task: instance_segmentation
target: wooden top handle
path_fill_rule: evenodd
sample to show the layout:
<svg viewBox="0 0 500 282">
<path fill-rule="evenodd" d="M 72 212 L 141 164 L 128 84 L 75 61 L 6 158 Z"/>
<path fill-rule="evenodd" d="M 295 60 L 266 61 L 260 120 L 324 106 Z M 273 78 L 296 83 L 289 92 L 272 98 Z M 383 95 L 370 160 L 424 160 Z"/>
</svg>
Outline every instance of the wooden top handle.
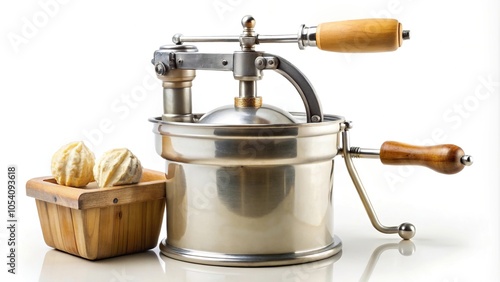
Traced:
<svg viewBox="0 0 500 282">
<path fill-rule="evenodd" d="M 394 19 L 361 19 L 357 20 L 353 20 L 333 22 L 319 24 L 317 27 L 316 42 L 319 49 L 327 51 L 356 53 L 393 51 L 401 47 L 403 39 L 409 39 L 409 33 L 405 32 L 405 38 L 403 38 L 403 32 L 401 23 Z"/>
<path fill-rule="evenodd" d="M 460 172 L 465 167 L 463 166 L 472 164 L 472 159 L 470 156 L 466 156 L 461 148 L 455 145 L 449 144 L 430 146 L 416 146 L 392 141 L 388 141 L 383 143 L 380 150 L 380 159 L 383 164 L 396 165 L 419 165 L 427 167 L 444 174 L 452 174 Z"/>
</svg>

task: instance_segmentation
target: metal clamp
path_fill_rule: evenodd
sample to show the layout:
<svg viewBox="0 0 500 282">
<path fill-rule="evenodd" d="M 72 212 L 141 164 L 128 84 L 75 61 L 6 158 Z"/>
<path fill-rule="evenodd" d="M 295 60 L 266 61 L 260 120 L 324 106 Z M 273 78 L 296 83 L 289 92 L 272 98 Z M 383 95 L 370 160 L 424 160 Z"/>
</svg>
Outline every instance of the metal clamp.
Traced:
<svg viewBox="0 0 500 282">
<path fill-rule="evenodd" d="M 158 75 L 162 77 L 167 75 L 174 70 L 200 70 L 233 71 L 235 79 L 240 80 L 240 97 L 256 97 L 256 80 L 262 79 L 262 70 L 267 69 L 274 70 L 283 76 L 295 87 L 302 99 L 304 104 L 307 116 L 307 122 L 321 122 L 323 118 L 320 102 L 312 85 L 302 72 L 296 67 L 288 61 L 283 58 L 276 55 L 251 51 L 239 51 L 232 54 L 222 54 L 200 53 L 194 51 L 186 52 L 182 49 L 176 51 L 175 46 L 163 46 L 155 52 L 152 62 Z M 196 50 L 196 47 L 190 46 L 191 49 Z"/>
<path fill-rule="evenodd" d="M 351 151 L 349 143 L 349 131 L 352 127 L 351 122 L 346 122 L 343 127 L 342 136 L 342 151 L 347 169 L 360 198 L 371 222 L 375 229 L 382 233 L 389 234 L 393 234 L 397 233 L 402 239 L 407 240 L 413 238 L 416 232 L 416 228 L 413 224 L 405 222 L 397 226 L 385 226 L 381 224 L 371 203 L 366 192 L 352 160 L 354 154 Z"/>
</svg>

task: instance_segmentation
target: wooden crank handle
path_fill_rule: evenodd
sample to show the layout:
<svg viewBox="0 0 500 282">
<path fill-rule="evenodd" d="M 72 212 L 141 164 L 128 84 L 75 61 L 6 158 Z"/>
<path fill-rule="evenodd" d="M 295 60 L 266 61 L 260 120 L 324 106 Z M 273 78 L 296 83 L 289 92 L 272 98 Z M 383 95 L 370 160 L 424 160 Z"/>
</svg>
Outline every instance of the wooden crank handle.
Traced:
<svg viewBox="0 0 500 282">
<path fill-rule="evenodd" d="M 357 20 L 352 20 L 324 23 L 318 24 L 316 32 L 316 44 L 319 49 L 328 51 L 354 53 L 377 52 L 393 51 L 401 47 L 402 41 L 409 38 L 409 31 L 403 31 L 402 24 L 395 19 L 361 19 Z"/>
<path fill-rule="evenodd" d="M 449 144 L 430 146 L 416 146 L 392 141 L 388 141 L 383 143 L 380 149 L 380 159 L 383 164 L 394 165 L 419 165 L 427 167 L 444 174 L 454 174 L 460 172 L 464 167 L 472 164 L 472 157 L 464 154 L 464 151 L 459 147 L 455 145 Z"/>
</svg>

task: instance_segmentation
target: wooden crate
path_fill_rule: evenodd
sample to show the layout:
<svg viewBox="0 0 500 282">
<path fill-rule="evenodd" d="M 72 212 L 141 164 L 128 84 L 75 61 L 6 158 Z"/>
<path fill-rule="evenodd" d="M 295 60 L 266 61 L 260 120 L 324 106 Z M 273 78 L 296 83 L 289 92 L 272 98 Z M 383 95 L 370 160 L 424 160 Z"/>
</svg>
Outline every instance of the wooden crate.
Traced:
<svg viewBox="0 0 500 282">
<path fill-rule="evenodd" d="M 166 179 L 164 173 L 144 169 L 141 180 L 138 184 L 99 188 L 94 181 L 82 189 L 58 185 L 52 177 L 42 177 L 29 180 L 26 185 L 27 195 L 36 199 L 37 208 L 44 239 L 47 245 L 56 249 L 91 260 L 95 260 L 144 251 L 153 248 L 157 245 L 165 208 Z"/>
</svg>

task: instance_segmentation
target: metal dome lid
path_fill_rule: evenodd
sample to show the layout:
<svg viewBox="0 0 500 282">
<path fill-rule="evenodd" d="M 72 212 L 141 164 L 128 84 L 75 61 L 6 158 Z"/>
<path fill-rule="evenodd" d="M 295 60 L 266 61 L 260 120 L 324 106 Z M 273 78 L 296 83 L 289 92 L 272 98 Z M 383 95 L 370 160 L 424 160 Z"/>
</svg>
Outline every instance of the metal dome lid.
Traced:
<svg viewBox="0 0 500 282">
<path fill-rule="evenodd" d="M 198 123 L 207 124 L 241 125 L 252 124 L 289 124 L 298 123 L 298 121 L 289 113 L 279 108 L 269 105 L 263 105 L 257 108 L 255 107 L 236 107 L 232 105 L 228 105 L 226 106 L 222 106 L 207 113 L 201 117 Z"/>
</svg>

